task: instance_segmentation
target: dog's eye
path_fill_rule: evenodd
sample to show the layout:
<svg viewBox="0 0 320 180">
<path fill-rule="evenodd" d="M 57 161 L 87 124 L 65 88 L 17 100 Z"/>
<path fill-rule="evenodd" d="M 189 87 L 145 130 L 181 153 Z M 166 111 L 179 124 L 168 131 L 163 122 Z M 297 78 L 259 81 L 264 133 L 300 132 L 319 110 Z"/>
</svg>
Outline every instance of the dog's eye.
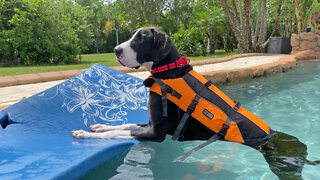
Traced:
<svg viewBox="0 0 320 180">
<path fill-rule="evenodd" d="M 139 34 L 141 33 L 137 34 L 135 40 L 138 41 L 145 40 L 146 39 L 146 35 L 144 34 Z"/>
<path fill-rule="evenodd" d="M 138 39 L 141 40 L 145 39 L 145 36 L 147 35 L 143 34 L 138 34 Z"/>
<path fill-rule="evenodd" d="M 141 35 L 140 34 L 139 32 L 138 35 L 137 33 L 133 40 L 135 41 L 139 40 Z"/>
<path fill-rule="evenodd" d="M 138 33 L 137 33 L 133 40 L 133 43 L 137 43 L 143 41 L 141 40 L 145 40 L 147 35 L 140 32 Z"/>
</svg>

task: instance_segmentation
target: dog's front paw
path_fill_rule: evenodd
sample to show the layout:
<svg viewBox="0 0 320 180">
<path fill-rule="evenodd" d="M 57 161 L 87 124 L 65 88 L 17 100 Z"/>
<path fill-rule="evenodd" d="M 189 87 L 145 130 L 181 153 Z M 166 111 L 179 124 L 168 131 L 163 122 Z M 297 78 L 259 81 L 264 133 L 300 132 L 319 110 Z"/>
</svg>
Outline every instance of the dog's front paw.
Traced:
<svg viewBox="0 0 320 180">
<path fill-rule="evenodd" d="M 90 128 L 92 132 L 104 132 L 112 129 L 109 128 L 109 126 L 102 124 L 94 124 L 96 125 L 91 125 Z"/>
<path fill-rule="evenodd" d="M 74 138 L 90 138 L 91 137 L 89 132 L 82 130 L 74 130 L 76 131 L 72 131 L 72 134 Z"/>
</svg>

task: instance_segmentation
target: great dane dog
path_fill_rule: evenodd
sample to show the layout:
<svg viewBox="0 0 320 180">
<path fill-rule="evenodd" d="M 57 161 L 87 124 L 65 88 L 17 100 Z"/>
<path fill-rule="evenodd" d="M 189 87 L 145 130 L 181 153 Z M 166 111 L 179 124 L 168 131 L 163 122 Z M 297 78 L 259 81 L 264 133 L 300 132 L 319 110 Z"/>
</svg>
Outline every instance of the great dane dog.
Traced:
<svg viewBox="0 0 320 180">
<path fill-rule="evenodd" d="M 73 131 L 74 138 L 104 138 L 108 139 L 112 138 L 137 139 L 144 141 L 155 141 L 160 142 L 164 140 L 167 134 L 173 135 L 179 123 L 182 112 L 175 104 L 168 100 L 167 109 L 168 117 L 164 118 L 163 113 L 162 101 L 161 96 L 153 92 L 150 92 L 148 104 L 149 118 L 149 123 L 145 125 L 127 124 L 119 126 L 109 126 L 101 124 L 91 125 L 92 132 L 88 132 L 81 130 Z M 118 62 L 122 65 L 131 68 L 137 68 L 143 66 L 150 71 L 155 68 L 172 63 L 179 59 L 180 55 L 170 39 L 163 31 L 156 27 L 150 27 L 137 29 L 129 40 L 115 47 L 114 49 Z M 314 165 L 320 163 L 319 161 L 311 161 L 306 159 L 307 155 L 307 146 L 301 142 L 295 137 L 281 132 L 273 131 L 276 133 L 265 143 L 250 147 L 252 147 L 262 153 L 270 167 L 271 171 L 277 175 L 281 179 L 302 179 L 302 171 L 304 164 L 310 164 Z M 213 136 L 215 133 L 196 120 L 191 117 L 189 121 L 184 133 L 184 140 L 206 140 Z M 160 79 L 172 79 L 181 77 L 193 69 L 191 65 L 187 65 L 182 67 L 172 69 L 154 74 L 153 76 Z"/>
</svg>

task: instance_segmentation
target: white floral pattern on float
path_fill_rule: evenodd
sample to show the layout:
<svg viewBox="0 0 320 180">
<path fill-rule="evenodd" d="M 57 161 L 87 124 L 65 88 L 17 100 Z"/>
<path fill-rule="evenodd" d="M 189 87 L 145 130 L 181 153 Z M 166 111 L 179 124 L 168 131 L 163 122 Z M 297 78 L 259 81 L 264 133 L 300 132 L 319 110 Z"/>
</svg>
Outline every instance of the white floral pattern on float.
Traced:
<svg viewBox="0 0 320 180">
<path fill-rule="evenodd" d="M 115 122 L 123 124 L 127 123 L 127 117 L 126 117 L 128 110 L 147 110 L 146 103 L 148 98 L 149 92 L 147 88 L 143 86 L 143 85 L 139 79 L 123 73 L 114 73 L 114 70 L 109 70 L 102 68 L 98 65 L 93 65 L 87 70 L 75 77 L 57 86 L 57 92 L 50 99 L 55 97 L 60 93 L 63 97 L 62 108 L 65 108 L 70 114 L 77 110 L 81 110 L 84 123 L 86 126 L 97 123 L 96 118 L 103 120 L 106 124 L 111 125 L 115 123 Z M 45 94 L 41 94 L 38 96 L 45 96 Z"/>
</svg>

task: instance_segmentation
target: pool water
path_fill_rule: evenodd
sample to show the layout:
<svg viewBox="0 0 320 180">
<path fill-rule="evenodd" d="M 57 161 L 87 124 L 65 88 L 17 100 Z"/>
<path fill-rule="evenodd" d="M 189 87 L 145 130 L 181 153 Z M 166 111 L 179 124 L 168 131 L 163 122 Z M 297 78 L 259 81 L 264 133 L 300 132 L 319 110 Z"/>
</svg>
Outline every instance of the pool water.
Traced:
<svg viewBox="0 0 320 180">
<path fill-rule="evenodd" d="M 263 179 L 267 180 L 278 179 L 278 177 L 272 173 L 269 167 L 261 153 L 249 147 L 237 143 L 225 142 L 216 142 L 198 151 L 192 155 L 182 163 L 175 162 L 183 153 L 188 151 L 203 142 L 200 141 L 178 142 L 172 141 L 170 135 L 163 143 L 145 142 L 141 143 L 135 146 L 127 153 L 109 162 L 102 165 L 85 176 L 83 179 L 159 179 L 167 180 L 178 179 L 235 179 L 239 180 L 246 179 Z M 313 160 L 320 160 L 320 61 L 309 61 L 298 64 L 297 68 L 288 72 L 251 80 L 244 80 L 240 82 L 224 84 L 218 87 L 235 100 L 240 101 L 243 106 L 257 115 L 268 123 L 272 129 L 284 132 L 296 137 L 308 147 L 308 159 Z M 303 179 L 309 180 L 320 179 L 320 166 L 305 165 L 302 174 Z"/>
</svg>

